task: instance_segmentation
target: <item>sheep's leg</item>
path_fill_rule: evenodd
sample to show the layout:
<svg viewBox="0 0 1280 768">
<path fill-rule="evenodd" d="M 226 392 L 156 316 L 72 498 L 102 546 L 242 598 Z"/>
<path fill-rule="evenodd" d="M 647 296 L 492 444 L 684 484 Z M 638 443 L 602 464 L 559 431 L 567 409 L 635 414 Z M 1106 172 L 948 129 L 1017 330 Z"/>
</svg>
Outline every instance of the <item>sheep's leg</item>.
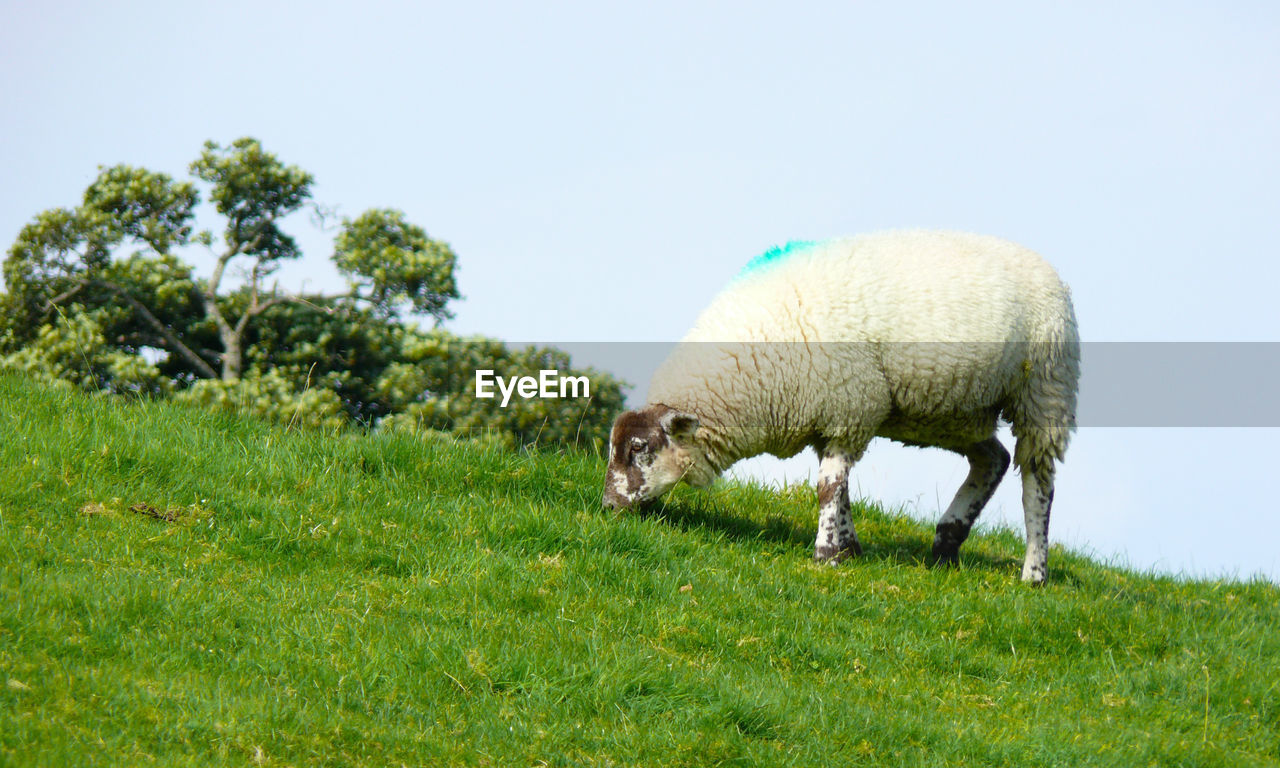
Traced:
<svg viewBox="0 0 1280 768">
<path fill-rule="evenodd" d="M 970 472 L 938 524 L 932 550 L 932 557 L 935 564 L 958 564 L 958 549 L 967 538 L 974 522 L 990 499 L 1009 466 L 1010 460 L 1009 452 L 992 436 L 961 451 L 969 460 Z"/>
<path fill-rule="evenodd" d="M 1054 466 L 1052 460 L 1044 462 L 1034 462 L 1029 466 L 1021 467 L 1023 487 L 1023 500 L 1027 545 L 1021 580 L 1039 585 L 1045 581 L 1047 572 L 1048 526 L 1054 491 Z"/>
<path fill-rule="evenodd" d="M 849 471 L 856 459 L 854 454 L 832 449 L 824 449 L 821 456 L 817 489 L 820 513 L 814 556 L 815 561 L 835 565 L 850 556 L 863 554 L 861 549 L 851 517 L 848 484 Z"/>
</svg>

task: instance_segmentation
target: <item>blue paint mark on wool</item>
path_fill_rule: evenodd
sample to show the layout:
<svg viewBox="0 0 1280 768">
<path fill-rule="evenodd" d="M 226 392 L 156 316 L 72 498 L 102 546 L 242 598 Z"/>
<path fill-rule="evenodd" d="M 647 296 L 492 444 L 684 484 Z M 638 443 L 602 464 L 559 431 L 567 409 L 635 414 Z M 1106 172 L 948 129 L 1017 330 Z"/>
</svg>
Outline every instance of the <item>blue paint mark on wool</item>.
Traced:
<svg viewBox="0 0 1280 768">
<path fill-rule="evenodd" d="M 790 255 L 808 250 L 820 244 L 820 241 L 802 241 L 790 241 L 781 246 L 775 246 L 755 257 L 744 266 L 736 277 L 743 277 L 753 274 L 780 263 Z"/>
</svg>

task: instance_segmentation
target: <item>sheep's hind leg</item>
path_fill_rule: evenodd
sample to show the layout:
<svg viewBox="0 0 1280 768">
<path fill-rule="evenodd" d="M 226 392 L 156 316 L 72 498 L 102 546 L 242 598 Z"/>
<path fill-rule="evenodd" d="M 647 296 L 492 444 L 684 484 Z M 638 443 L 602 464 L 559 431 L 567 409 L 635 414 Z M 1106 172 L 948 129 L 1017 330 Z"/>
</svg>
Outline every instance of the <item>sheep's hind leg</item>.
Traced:
<svg viewBox="0 0 1280 768">
<path fill-rule="evenodd" d="M 932 551 L 932 559 L 935 564 L 953 565 L 958 563 L 958 549 L 967 538 L 974 522 L 991 497 L 1010 464 L 1010 453 L 993 437 L 992 437 L 959 451 L 968 458 L 971 471 L 937 525 Z"/>
<path fill-rule="evenodd" d="M 1025 582 L 1043 585 L 1047 574 L 1047 560 L 1049 516 L 1054 494 L 1054 480 L 1055 470 L 1052 459 L 1040 462 L 1031 462 L 1021 468 L 1023 487 L 1023 500 L 1027 545 L 1021 578 Z"/>
<path fill-rule="evenodd" d="M 848 484 L 849 471 L 857 457 L 857 455 L 833 449 L 824 449 L 821 456 L 817 489 L 820 513 L 814 558 L 818 563 L 838 564 L 848 557 L 863 554 L 851 517 Z"/>
</svg>

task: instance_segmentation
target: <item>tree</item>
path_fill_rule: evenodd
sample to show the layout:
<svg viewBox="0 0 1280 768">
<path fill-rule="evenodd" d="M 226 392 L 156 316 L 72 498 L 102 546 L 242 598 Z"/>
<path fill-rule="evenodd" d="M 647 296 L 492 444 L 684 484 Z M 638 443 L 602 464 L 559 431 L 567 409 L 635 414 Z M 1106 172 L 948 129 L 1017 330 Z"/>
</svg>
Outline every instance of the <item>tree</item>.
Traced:
<svg viewBox="0 0 1280 768">
<path fill-rule="evenodd" d="M 456 256 L 447 244 L 435 241 L 398 211 L 380 208 L 343 222 L 332 258 L 351 286 L 349 293 L 331 297 L 300 297 L 267 284 L 282 262 L 302 255 L 296 241 L 282 229 L 283 220 L 311 203 L 312 175 L 295 166 L 284 164 L 252 138 L 240 138 L 225 148 L 208 141 L 189 172 L 210 186 L 209 197 L 225 222 L 216 247 L 212 232 L 193 232 L 194 213 L 201 196 L 194 183 L 174 181 L 171 176 L 125 165 L 102 168 L 77 209 L 55 209 L 38 214 L 20 233 L 3 266 L 6 285 L 4 344 L 11 349 L 32 342 L 36 330 L 74 303 L 85 311 L 109 310 L 114 325 L 103 325 L 104 335 L 135 351 L 148 347 L 167 351 L 174 378 L 238 380 L 245 374 L 246 342 L 254 320 L 278 305 L 332 299 L 388 319 L 411 309 L 439 321 L 449 317 L 448 302 L 459 297 L 453 274 Z M 192 270 L 174 251 L 195 244 L 208 248 L 216 258 L 212 274 L 205 280 L 192 280 Z M 245 284 L 238 290 L 228 291 L 223 283 L 232 264 L 245 264 Z"/>
<path fill-rule="evenodd" d="M 456 337 L 438 326 L 452 316 L 448 304 L 460 297 L 455 279 L 456 253 L 396 210 L 379 207 L 342 221 L 334 242 L 332 261 L 348 283 L 345 292 L 299 295 L 281 290 L 271 279 L 284 261 L 302 256 L 298 243 L 285 229 L 286 218 L 312 207 L 312 175 L 267 153 L 255 139 L 242 138 L 225 147 L 209 141 L 189 168 L 191 182 L 124 164 L 101 169 L 78 206 L 40 212 L 23 228 L 3 263 L 7 292 L 0 295 L 0 370 L 20 370 L 85 389 L 132 396 L 171 397 L 206 407 L 239 409 L 291 424 L 329 427 L 350 423 L 494 434 L 510 444 L 599 445 L 623 400 L 621 383 L 602 372 L 575 370 L 565 353 L 551 348 L 512 349 L 495 339 Z M 506 375 L 534 375 L 548 367 L 591 378 L 591 399 L 513 402 L 505 409 L 472 393 L 475 368 L 492 368 Z M 218 234 L 194 229 L 203 184 L 222 225 Z M 200 278 L 181 255 L 196 247 L 208 249 L 215 262 L 210 276 Z M 416 327 L 415 318 L 428 319 L 434 327 L 424 331 Z M 243 281 L 227 285 L 233 272 L 243 273 Z"/>
</svg>

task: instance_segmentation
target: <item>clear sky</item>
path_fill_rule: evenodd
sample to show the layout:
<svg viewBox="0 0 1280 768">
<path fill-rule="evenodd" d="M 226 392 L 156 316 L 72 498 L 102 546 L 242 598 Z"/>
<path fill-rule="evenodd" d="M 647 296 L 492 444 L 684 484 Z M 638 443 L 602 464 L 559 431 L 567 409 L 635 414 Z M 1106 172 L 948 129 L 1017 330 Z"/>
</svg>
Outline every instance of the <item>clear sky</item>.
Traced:
<svg viewBox="0 0 1280 768">
<path fill-rule="evenodd" d="M 1280 314 L 1274 299 L 1280 268 L 1280 7 L 1272 3 L 743 3 L 268 3 L 37 3 L 0 0 L 0 241 L 6 246 L 36 211 L 74 204 L 100 164 L 131 163 L 181 176 L 207 138 L 226 143 L 246 134 L 316 175 L 316 198 L 350 216 L 372 206 L 395 206 L 459 253 L 461 292 L 451 330 L 540 342 L 675 340 L 743 262 L 775 243 L 902 227 L 955 228 L 1005 236 L 1043 253 L 1071 285 L 1085 341 L 1280 341 Z M 1280 575 L 1273 490 L 1278 429 L 1130 428 L 1082 427 L 1060 473 L 1050 538 L 1140 567 L 1197 574 Z M 862 491 L 931 519 L 962 481 L 966 466 L 956 456 L 884 446 L 874 447 L 854 472 Z M 299 218 L 292 228 L 309 255 L 282 275 L 288 287 L 337 287 L 327 263 L 331 236 Z M 1016 482 L 1010 477 L 983 519 L 1021 523 Z M 801 478 L 817 474 L 812 457 L 751 471 Z"/>
</svg>

